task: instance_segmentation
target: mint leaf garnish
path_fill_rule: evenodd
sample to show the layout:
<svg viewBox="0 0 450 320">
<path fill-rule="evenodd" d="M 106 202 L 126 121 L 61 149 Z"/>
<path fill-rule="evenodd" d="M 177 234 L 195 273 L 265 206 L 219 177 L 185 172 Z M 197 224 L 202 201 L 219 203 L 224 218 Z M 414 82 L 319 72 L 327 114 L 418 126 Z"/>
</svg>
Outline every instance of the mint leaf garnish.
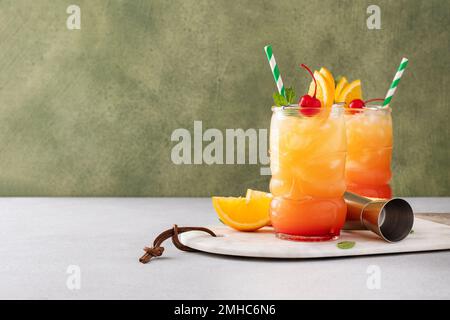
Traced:
<svg viewBox="0 0 450 320">
<path fill-rule="evenodd" d="M 291 87 L 285 89 L 286 99 L 289 105 L 295 103 L 295 97 L 296 95 L 294 89 Z"/>
<path fill-rule="evenodd" d="M 273 99 L 276 106 L 286 106 L 295 103 L 296 95 L 294 89 L 291 87 L 287 88 L 285 90 L 286 97 L 278 93 L 277 92 L 273 94 Z"/>
<path fill-rule="evenodd" d="M 288 104 L 286 98 L 280 94 L 278 93 L 274 93 L 273 96 L 273 98 L 275 105 L 280 107 L 282 106 L 286 106 Z"/>
<path fill-rule="evenodd" d="M 337 247 L 341 249 L 350 249 L 354 247 L 355 246 L 355 242 L 353 241 L 342 241 L 337 244 Z"/>
<path fill-rule="evenodd" d="M 410 234 L 413 234 L 414 232 L 413 228 L 410 232 Z"/>
</svg>

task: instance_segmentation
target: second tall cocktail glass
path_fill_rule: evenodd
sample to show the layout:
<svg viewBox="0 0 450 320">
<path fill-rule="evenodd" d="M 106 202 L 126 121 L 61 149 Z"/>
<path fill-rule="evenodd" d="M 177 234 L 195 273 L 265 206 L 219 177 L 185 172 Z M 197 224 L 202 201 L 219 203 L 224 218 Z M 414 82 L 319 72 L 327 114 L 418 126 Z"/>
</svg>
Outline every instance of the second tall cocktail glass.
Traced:
<svg viewBox="0 0 450 320">
<path fill-rule="evenodd" d="M 346 175 L 347 189 L 352 192 L 368 197 L 383 198 L 392 198 L 392 192 L 389 184 L 391 177 L 391 160 L 393 140 L 391 112 L 391 108 L 383 108 L 376 106 L 370 106 L 360 109 L 346 109 L 347 142 L 348 148 L 346 167 Z"/>
<path fill-rule="evenodd" d="M 331 108 L 300 108 L 296 106 L 273 108 L 270 132 L 270 154 L 272 177 L 270 184 L 270 189 L 273 196 L 271 207 L 271 221 L 276 233 L 279 238 L 303 241 L 323 241 L 337 238 L 345 221 L 346 207 L 343 197 L 346 187 L 344 175 L 346 151 L 346 135 L 344 113 L 343 107 L 335 106 Z"/>
</svg>

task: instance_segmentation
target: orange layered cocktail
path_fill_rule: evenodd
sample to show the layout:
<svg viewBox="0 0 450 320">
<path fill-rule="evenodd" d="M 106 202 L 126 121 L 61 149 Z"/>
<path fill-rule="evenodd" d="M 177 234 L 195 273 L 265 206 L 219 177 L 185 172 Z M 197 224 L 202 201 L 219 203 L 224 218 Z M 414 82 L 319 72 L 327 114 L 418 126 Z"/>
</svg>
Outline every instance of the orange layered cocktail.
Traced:
<svg viewBox="0 0 450 320">
<path fill-rule="evenodd" d="M 372 106 L 368 106 L 360 109 L 346 109 L 347 148 L 346 175 L 347 189 L 352 192 L 368 197 L 385 198 L 392 198 L 392 193 L 389 184 L 391 177 L 391 162 L 393 139 L 392 128 L 391 109 Z"/>
<path fill-rule="evenodd" d="M 270 184 L 270 190 L 273 196 L 271 207 L 271 221 L 278 237 L 286 239 L 308 241 L 318 241 L 334 239 L 338 237 L 345 220 L 346 212 L 346 206 L 343 197 L 346 187 L 344 175 L 345 169 L 346 145 L 346 136 L 344 112 L 343 108 L 336 106 L 332 108 L 301 108 L 297 105 L 287 107 L 274 107 L 271 123 L 270 134 L 270 154 L 272 177 Z"/>
<path fill-rule="evenodd" d="M 277 89 L 272 95 L 274 103 L 270 132 L 270 165 L 272 176 L 270 183 L 271 194 L 253 190 L 248 191 L 246 197 L 213 197 L 213 205 L 221 221 L 234 229 L 242 231 L 255 231 L 271 223 L 277 236 L 283 239 L 306 241 L 320 241 L 338 238 L 345 221 L 347 208 L 343 198 L 346 190 L 370 197 L 391 198 L 391 190 L 389 184 L 391 177 L 392 133 L 392 123 L 389 104 L 409 60 L 403 58 L 392 83 L 384 99 L 379 98 L 362 101 L 361 79 L 349 82 L 345 76 L 335 79 L 330 71 L 324 67 L 313 71 L 304 64 L 299 65 L 308 72 L 312 79 L 307 94 L 300 96 L 296 95 L 294 87 L 285 86 L 270 45 L 264 47 Z M 383 107 L 365 106 L 373 101 L 382 101 Z"/>
</svg>

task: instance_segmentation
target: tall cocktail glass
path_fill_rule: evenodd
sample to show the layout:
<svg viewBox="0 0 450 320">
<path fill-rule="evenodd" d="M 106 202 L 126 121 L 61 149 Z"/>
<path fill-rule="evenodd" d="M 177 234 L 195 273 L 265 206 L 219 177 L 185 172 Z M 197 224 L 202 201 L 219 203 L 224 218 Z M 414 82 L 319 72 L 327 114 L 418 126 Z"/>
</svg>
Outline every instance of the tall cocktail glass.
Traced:
<svg viewBox="0 0 450 320">
<path fill-rule="evenodd" d="M 377 106 L 369 106 L 361 109 L 346 109 L 345 115 L 346 119 L 347 143 L 346 180 L 348 190 L 363 196 L 379 198 L 392 198 L 392 193 L 389 183 L 392 175 L 391 170 L 391 162 L 393 141 L 391 111 L 391 108 L 381 108 Z"/>
<path fill-rule="evenodd" d="M 343 195 L 346 189 L 345 179 L 346 135 L 344 111 L 342 107 L 336 106 L 332 108 L 300 108 L 296 105 L 287 107 L 274 107 L 271 121 L 270 136 L 270 156 L 272 176 L 270 184 L 270 188 L 273 198 L 271 205 L 271 221 L 278 238 L 302 241 L 323 241 L 337 238 L 344 223 L 346 214 L 346 205 L 343 199 Z"/>
</svg>

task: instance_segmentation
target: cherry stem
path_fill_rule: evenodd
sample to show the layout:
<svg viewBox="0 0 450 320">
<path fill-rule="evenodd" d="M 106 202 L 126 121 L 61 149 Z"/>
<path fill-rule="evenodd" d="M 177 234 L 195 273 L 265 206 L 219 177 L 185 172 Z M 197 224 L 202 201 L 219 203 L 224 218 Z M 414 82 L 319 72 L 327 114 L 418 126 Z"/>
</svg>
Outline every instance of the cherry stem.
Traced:
<svg viewBox="0 0 450 320">
<path fill-rule="evenodd" d="M 305 64 L 301 64 L 301 68 L 302 67 L 307 70 L 313 79 L 314 81 L 315 86 L 314 93 L 313 97 L 316 98 L 316 94 L 317 86 L 316 80 L 312 72 Z"/>
<path fill-rule="evenodd" d="M 374 98 L 376 99 L 372 99 L 364 101 L 364 104 L 369 103 L 375 101 L 384 101 L 384 99 L 380 98 Z"/>
</svg>

